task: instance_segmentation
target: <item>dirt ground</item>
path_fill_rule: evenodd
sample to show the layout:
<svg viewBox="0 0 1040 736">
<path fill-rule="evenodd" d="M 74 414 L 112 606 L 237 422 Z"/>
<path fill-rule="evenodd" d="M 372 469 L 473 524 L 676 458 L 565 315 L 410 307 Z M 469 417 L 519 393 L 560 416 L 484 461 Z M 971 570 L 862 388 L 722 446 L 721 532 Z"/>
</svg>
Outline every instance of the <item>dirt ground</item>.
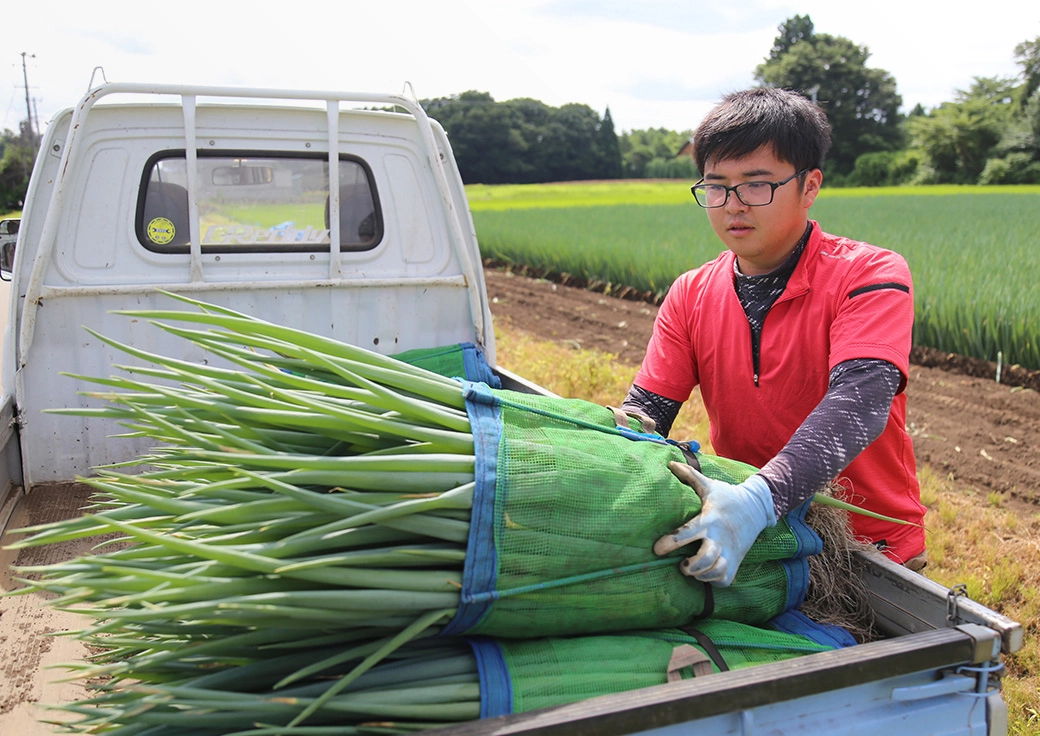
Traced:
<svg viewBox="0 0 1040 736">
<path fill-rule="evenodd" d="M 954 480 L 958 486 L 977 489 L 985 497 L 991 492 L 1003 493 L 1008 503 L 1029 512 L 1040 511 L 1040 372 L 1009 368 L 1002 370 L 1001 383 L 995 381 L 996 364 L 915 347 L 908 389 L 908 422 L 919 466 L 930 464 L 936 472 Z M 579 283 L 575 285 L 527 276 L 488 264 L 485 270 L 493 317 L 507 319 L 512 327 L 544 339 L 616 354 L 622 363 L 638 366 L 648 341 L 657 307 L 643 295 L 609 296 Z"/>
</svg>

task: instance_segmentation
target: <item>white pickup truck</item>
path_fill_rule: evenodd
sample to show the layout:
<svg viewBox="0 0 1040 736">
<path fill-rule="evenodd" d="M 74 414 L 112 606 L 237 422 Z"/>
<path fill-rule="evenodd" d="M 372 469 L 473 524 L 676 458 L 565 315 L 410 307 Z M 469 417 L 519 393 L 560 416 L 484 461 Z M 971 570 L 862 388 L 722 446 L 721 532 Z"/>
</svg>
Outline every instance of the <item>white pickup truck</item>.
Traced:
<svg viewBox="0 0 1040 736">
<path fill-rule="evenodd" d="M 60 373 L 107 376 L 120 355 L 82 328 L 86 327 L 137 348 L 189 360 L 204 360 L 189 344 L 109 312 L 121 309 L 169 308 L 161 290 L 180 293 L 386 353 L 466 342 L 479 346 L 508 389 L 540 390 L 496 364 L 494 337 L 478 246 L 462 184 L 447 138 L 414 100 L 404 96 L 106 83 L 51 121 L 33 173 L 11 270 L 0 409 L 0 530 L 76 515 L 89 494 L 75 479 L 98 465 L 132 459 L 145 449 L 102 419 L 42 413 L 46 408 L 85 406 L 81 385 Z M 1006 734 L 1008 715 L 999 690 L 999 660 L 1022 646 L 1022 627 L 961 595 L 884 560 L 864 558 L 859 566 L 885 640 L 540 711 L 477 721 L 436 731 L 446 734 L 746 734 Z M 87 654 L 74 639 L 48 636 L 81 625 L 73 616 L 46 608 L 43 594 L 0 599 L 0 733 L 40 733 L 44 704 L 64 704 L 84 695 L 80 685 L 53 682 L 61 673 L 46 668 Z M 2 553 L 0 588 L 15 589 L 10 565 L 40 564 L 83 552 L 87 546 L 70 544 Z"/>
</svg>

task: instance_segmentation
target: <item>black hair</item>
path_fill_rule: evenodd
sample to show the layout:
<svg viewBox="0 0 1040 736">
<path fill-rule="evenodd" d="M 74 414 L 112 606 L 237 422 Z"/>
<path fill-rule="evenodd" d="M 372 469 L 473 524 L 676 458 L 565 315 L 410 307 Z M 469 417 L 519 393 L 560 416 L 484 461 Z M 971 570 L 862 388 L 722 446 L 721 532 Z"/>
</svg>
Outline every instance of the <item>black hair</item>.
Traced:
<svg viewBox="0 0 1040 736">
<path fill-rule="evenodd" d="M 792 164 L 797 170 L 821 168 L 831 142 L 831 127 L 823 110 L 807 98 L 791 90 L 762 87 L 727 94 L 718 105 L 710 111 L 696 131 L 693 140 L 695 165 L 704 174 L 706 162 L 738 158 L 748 155 L 764 146 L 770 146 L 778 159 Z"/>
</svg>

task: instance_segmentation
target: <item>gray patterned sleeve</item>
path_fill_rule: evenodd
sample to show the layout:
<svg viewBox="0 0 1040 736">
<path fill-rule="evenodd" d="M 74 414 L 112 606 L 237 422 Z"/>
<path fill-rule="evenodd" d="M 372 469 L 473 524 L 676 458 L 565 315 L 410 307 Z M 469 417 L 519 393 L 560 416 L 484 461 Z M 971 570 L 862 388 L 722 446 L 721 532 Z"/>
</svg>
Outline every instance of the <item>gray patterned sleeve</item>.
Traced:
<svg viewBox="0 0 1040 736">
<path fill-rule="evenodd" d="M 622 405 L 623 410 L 637 411 L 653 419 L 656 424 L 656 431 L 666 438 L 683 403 L 669 399 L 635 385 L 633 385 Z"/>
<path fill-rule="evenodd" d="M 892 402 L 902 382 L 902 373 L 894 364 L 878 359 L 854 359 L 840 363 L 831 371 L 828 390 L 821 401 L 805 420 L 782 450 L 759 471 L 771 488 L 776 513 L 779 517 L 820 491 L 880 435 L 886 426 Z"/>
</svg>

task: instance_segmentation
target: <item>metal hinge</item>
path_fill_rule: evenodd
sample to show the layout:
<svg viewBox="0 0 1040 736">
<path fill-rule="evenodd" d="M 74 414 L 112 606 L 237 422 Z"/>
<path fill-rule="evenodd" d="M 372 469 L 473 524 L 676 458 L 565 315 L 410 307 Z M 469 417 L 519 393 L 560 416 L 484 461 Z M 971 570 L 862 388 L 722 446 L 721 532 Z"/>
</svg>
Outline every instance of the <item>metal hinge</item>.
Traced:
<svg viewBox="0 0 1040 736">
<path fill-rule="evenodd" d="M 976 689 L 977 677 L 970 675 L 943 671 L 941 679 L 922 685 L 897 688 L 892 690 L 892 699 L 896 701 L 905 702 L 922 700 L 939 697 L 956 693 L 970 693 Z"/>
<path fill-rule="evenodd" d="M 958 599 L 962 597 L 967 598 L 968 596 L 967 586 L 963 582 L 952 587 L 948 590 L 946 602 L 946 627 L 953 627 L 961 623 L 958 611 Z"/>
</svg>

